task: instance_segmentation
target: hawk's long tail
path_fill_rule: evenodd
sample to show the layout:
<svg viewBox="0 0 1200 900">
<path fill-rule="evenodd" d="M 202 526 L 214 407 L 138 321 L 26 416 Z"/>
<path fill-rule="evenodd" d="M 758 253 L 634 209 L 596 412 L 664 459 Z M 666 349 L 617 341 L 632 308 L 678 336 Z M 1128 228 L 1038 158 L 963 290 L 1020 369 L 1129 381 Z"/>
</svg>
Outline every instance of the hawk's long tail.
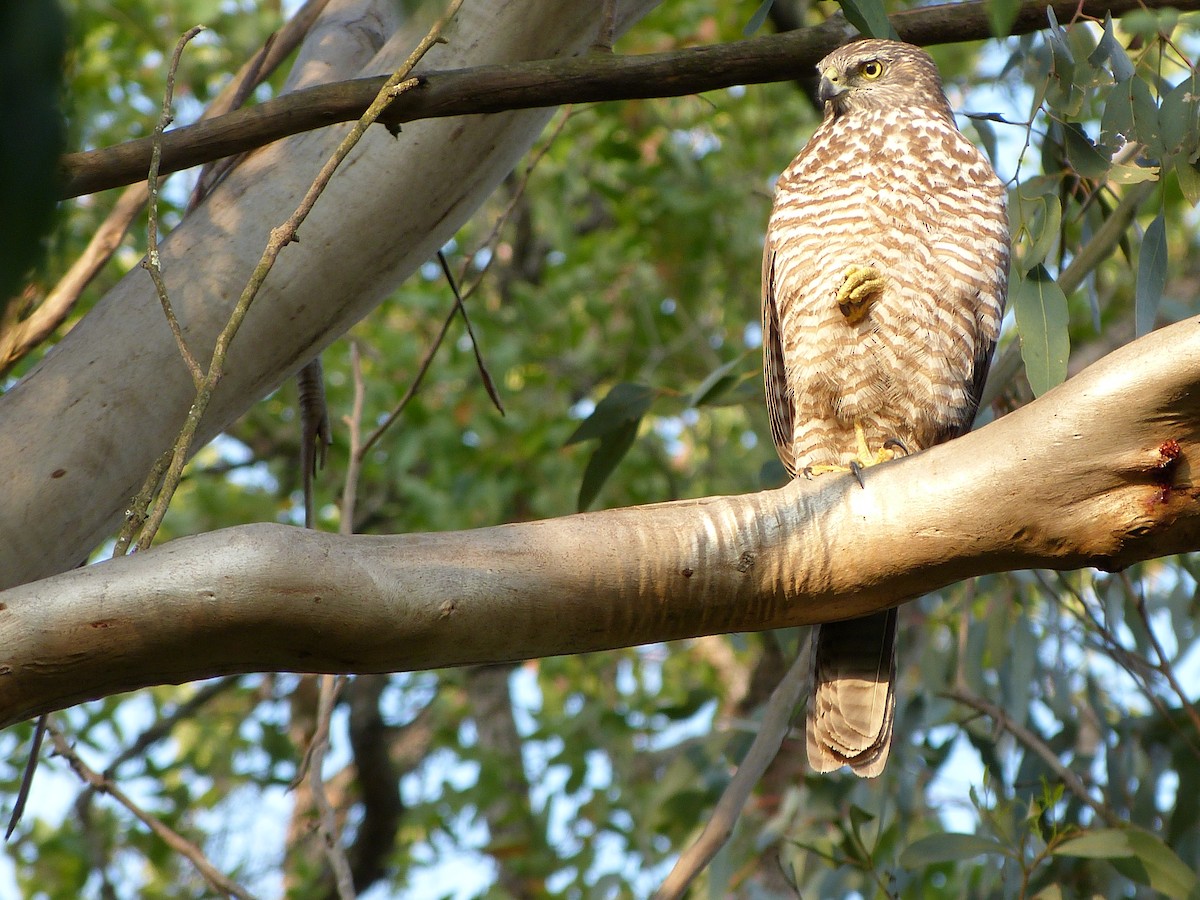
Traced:
<svg viewBox="0 0 1200 900">
<path fill-rule="evenodd" d="M 812 691 L 807 714 L 807 753 L 810 766 L 816 772 L 827 772 L 848 764 L 859 777 L 874 777 L 882 771 L 889 753 L 894 712 L 895 660 L 897 612 L 894 608 L 878 614 L 814 627 L 812 655 Z"/>
</svg>

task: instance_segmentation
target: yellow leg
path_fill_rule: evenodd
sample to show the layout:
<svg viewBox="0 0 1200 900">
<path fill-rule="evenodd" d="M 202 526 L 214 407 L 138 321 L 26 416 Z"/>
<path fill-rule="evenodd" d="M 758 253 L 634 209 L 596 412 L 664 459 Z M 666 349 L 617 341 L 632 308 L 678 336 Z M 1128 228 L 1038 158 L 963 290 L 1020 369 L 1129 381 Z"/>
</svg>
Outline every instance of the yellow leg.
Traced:
<svg viewBox="0 0 1200 900">
<path fill-rule="evenodd" d="M 856 420 L 855 429 L 858 455 L 854 461 L 864 468 L 870 467 L 895 458 L 896 452 L 894 448 L 886 444 L 873 453 L 870 450 L 861 424 Z"/>
<path fill-rule="evenodd" d="M 898 441 L 888 441 L 876 451 L 872 452 L 866 439 L 864 430 L 860 422 L 856 420 L 854 424 L 856 440 L 856 455 L 848 465 L 818 464 L 804 467 L 802 473 L 807 479 L 821 474 L 853 472 L 862 485 L 862 480 L 858 473 L 862 470 L 896 458 L 898 449 L 905 450 Z"/>
<path fill-rule="evenodd" d="M 843 282 L 837 293 L 835 299 L 840 310 L 850 324 L 856 324 L 864 318 L 874 302 L 880 298 L 887 283 L 883 275 L 873 266 L 851 265 L 843 271 Z"/>
</svg>

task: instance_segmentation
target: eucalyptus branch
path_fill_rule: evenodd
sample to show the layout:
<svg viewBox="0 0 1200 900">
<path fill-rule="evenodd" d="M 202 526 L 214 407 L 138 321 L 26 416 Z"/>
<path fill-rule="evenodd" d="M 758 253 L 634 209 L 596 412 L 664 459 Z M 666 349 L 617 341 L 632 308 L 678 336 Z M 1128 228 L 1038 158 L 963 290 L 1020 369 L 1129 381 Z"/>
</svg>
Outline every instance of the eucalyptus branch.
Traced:
<svg viewBox="0 0 1200 900">
<path fill-rule="evenodd" d="M 549 107 L 573 103 L 679 96 L 741 85 L 793 80 L 811 74 L 813 66 L 828 52 L 855 34 L 840 16 L 815 27 L 724 44 L 635 56 L 591 55 L 582 58 L 536 61 L 421 74 L 420 87 L 395 103 L 379 120 L 391 126 L 420 119 Z M 381 78 L 366 78 L 319 86 L 287 95 L 212 121 L 174 130 L 163 137 L 163 171 L 174 171 L 260 147 L 286 136 L 358 118 L 381 88 Z M 898 12 L 889 17 L 901 39 L 921 45 L 983 40 L 992 36 L 985 0 L 972 0 Z M 127 184 L 144 176 L 152 148 L 147 138 L 107 148 L 63 156 L 64 198 Z M 1063 20 L 1079 14 L 1101 18 L 1109 11 L 1115 17 L 1139 9 L 1169 6 L 1182 11 L 1200 10 L 1200 0 L 1053 0 L 1024 0 L 1009 33 L 1017 35 L 1045 29 L 1047 5 Z"/>
<path fill-rule="evenodd" d="M 1200 322 L 1200 316 L 1158 330 L 1119 349 L 1032 403 L 961 438 L 866 471 L 862 487 L 853 477 L 798 480 L 774 491 L 672 502 L 459 532 L 348 537 L 266 523 L 223 529 L 13 588 L 0 595 L 0 725 L 135 687 L 251 671 L 383 672 L 509 661 L 737 631 L 756 631 L 849 618 L 874 612 L 974 575 L 1031 568 L 1118 570 L 1133 562 L 1200 548 L 1200 499 L 1189 462 L 1200 454 Z"/>
</svg>

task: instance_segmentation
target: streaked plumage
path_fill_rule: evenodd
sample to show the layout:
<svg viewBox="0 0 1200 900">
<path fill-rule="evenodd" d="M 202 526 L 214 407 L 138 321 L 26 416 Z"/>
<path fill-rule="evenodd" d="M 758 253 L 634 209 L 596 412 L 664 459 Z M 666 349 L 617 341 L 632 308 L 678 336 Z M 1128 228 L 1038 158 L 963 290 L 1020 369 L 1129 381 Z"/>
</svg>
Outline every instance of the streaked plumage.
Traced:
<svg viewBox="0 0 1200 900">
<path fill-rule="evenodd" d="M 858 457 L 855 424 L 859 423 L 872 451 L 895 439 L 912 453 L 969 431 L 1001 321 L 1007 285 L 1009 242 L 1004 189 L 984 156 L 957 129 L 934 62 L 921 48 L 893 41 L 865 40 L 838 49 L 819 63 L 826 118 L 780 178 L 768 228 L 763 267 L 764 378 L 773 438 L 785 467 L 794 475 L 814 466 L 846 466 Z M 888 755 L 893 707 L 895 610 L 875 616 L 814 628 L 814 692 L 808 715 L 809 763 L 825 772 L 849 763 L 859 775 L 878 775 Z M 882 290 L 872 281 L 862 307 L 836 299 L 852 265 L 882 276 Z"/>
</svg>

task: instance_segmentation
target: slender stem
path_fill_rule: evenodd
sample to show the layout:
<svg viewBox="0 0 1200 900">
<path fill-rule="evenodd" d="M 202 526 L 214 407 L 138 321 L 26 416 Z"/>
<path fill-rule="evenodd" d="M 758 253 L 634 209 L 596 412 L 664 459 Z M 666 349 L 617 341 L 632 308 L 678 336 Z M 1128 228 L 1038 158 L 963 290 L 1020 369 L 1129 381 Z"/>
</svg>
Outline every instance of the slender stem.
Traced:
<svg viewBox="0 0 1200 900">
<path fill-rule="evenodd" d="M 162 275 L 158 238 L 159 169 L 161 165 L 163 133 L 173 120 L 172 107 L 175 79 L 184 48 L 192 39 L 205 30 L 204 26 L 196 25 L 181 36 L 174 50 L 167 73 L 161 115 L 154 129 L 151 159 L 147 181 L 149 195 L 148 250 L 140 265 L 148 271 L 153 282 L 169 326 L 184 362 L 190 373 L 195 387 L 199 389 L 203 379 L 202 369 L 188 348 L 181 329 L 170 302 L 165 282 Z"/>
<path fill-rule="evenodd" d="M 253 900 L 253 895 L 219 871 L 207 858 L 199 847 L 144 810 L 129 797 L 110 779 L 92 769 L 80 758 L 59 728 L 51 722 L 48 726 L 48 731 L 57 753 L 64 758 L 81 779 L 96 791 L 109 795 L 131 813 L 174 851 L 190 860 L 204 879 L 219 893 L 245 900 Z"/>
</svg>

